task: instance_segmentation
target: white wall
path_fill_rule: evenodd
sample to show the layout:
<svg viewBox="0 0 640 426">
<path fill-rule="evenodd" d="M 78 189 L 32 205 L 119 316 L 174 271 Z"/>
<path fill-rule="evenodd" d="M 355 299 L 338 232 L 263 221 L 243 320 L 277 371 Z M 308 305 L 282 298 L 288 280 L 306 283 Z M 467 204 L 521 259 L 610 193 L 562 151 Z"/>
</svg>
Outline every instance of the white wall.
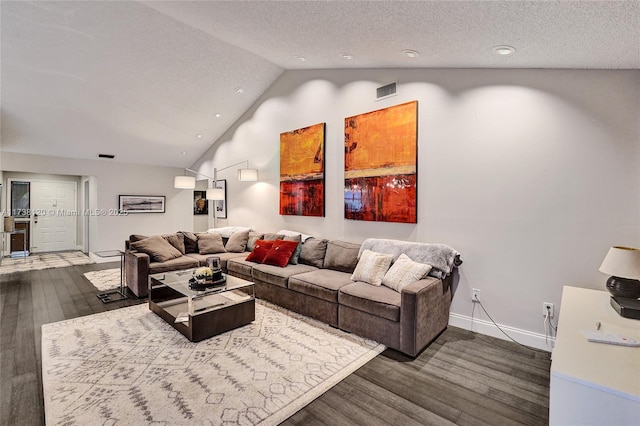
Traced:
<svg viewBox="0 0 640 426">
<path fill-rule="evenodd" d="M 242 183 L 227 175 L 228 191 L 228 219 L 218 225 L 248 225 L 265 232 L 288 228 L 319 236 L 359 242 L 368 237 L 390 238 L 447 243 L 461 252 L 465 262 L 460 269 L 461 277 L 452 305 L 452 322 L 465 327 L 472 312 L 470 288 L 478 288 L 484 305 L 495 320 L 525 339 L 529 333 L 537 340 L 543 332 L 541 303 L 553 302 L 558 310 L 563 284 L 603 289 L 606 277 L 597 270 L 611 244 L 640 246 L 640 71 L 520 70 L 327 70 L 286 72 L 262 97 L 193 167 L 207 174 L 234 162 L 247 159 L 260 170 L 260 183 Z M 411 225 L 343 220 L 343 118 L 413 100 L 419 103 L 418 223 Z M 278 212 L 279 168 L 279 133 L 326 121 L 326 218 L 280 216 Z M 375 102 L 375 88 L 398 80 L 398 96 Z M 487 319 L 476 311 L 475 318 Z"/>
<path fill-rule="evenodd" d="M 173 177 L 183 173 L 184 169 L 157 166 L 139 165 L 103 160 L 80 160 L 57 157 L 39 156 L 6 152 L 3 153 L 1 169 L 5 171 L 4 176 L 17 175 L 12 172 L 24 172 L 51 175 L 85 176 L 89 178 L 90 186 L 89 202 L 92 210 L 107 210 L 106 214 L 91 215 L 89 223 L 89 248 L 91 252 L 124 248 L 124 240 L 132 233 L 147 235 L 193 229 L 192 199 L 194 191 L 173 189 Z M 166 195 L 166 213 L 131 214 L 124 216 L 109 214 L 109 210 L 117 210 L 119 206 L 119 195 Z M 83 209 L 80 203 L 77 208 Z M 83 190 L 79 185 L 78 190 Z M 83 244 L 79 239 L 78 244 Z"/>
</svg>

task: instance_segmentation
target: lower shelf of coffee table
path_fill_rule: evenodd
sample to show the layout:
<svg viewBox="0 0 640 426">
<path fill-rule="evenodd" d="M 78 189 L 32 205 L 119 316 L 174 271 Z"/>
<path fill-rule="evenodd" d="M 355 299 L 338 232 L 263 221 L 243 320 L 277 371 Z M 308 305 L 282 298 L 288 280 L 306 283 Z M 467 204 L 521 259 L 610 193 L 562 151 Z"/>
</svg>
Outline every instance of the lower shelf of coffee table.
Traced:
<svg viewBox="0 0 640 426">
<path fill-rule="evenodd" d="M 192 342 L 197 342 L 248 324 L 255 320 L 255 298 L 248 296 L 233 300 L 223 294 L 214 294 L 199 299 L 195 305 L 195 311 L 193 315 L 188 315 L 187 321 L 181 322 L 175 322 L 177 317 L 181 314 L 188 313 L 187 297 L 183 298 L 156 302 L 150 300 L 149 305 L 150 309 Z"/>
</svg>

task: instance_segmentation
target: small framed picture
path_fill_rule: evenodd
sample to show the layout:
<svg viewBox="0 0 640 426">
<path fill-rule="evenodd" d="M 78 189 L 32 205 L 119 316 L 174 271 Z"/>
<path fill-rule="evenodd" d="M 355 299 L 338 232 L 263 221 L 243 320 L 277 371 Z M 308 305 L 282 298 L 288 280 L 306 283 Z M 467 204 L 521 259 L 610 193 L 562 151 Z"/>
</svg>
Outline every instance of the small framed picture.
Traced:
<svg viewBox="0 0 640 426">
<path fill-rule="evenodd" d="M 120 211 L 125 211 L 129 213 L 165 213 L 165 196 L 154 196 L 132 195 L 119 195 L 119 207 Z"/>
<path fill-rule="evenodd" d="M 195 189 L 194 194 L 193 215 L 208 215 L 208 202 L 206 199 L 206 191 L 196 190 Z"/>
<path fill-rule="evenodd" d="M 226 178 L 221 180 L 217 180 L 215 187 L 219 188 L 224 190 L 224 200 L 214 200 L 215 212 L 215 218 L 227 219 L 227 208 L 226 203 L 227 199 L 226 182 Z"/>
</svg>

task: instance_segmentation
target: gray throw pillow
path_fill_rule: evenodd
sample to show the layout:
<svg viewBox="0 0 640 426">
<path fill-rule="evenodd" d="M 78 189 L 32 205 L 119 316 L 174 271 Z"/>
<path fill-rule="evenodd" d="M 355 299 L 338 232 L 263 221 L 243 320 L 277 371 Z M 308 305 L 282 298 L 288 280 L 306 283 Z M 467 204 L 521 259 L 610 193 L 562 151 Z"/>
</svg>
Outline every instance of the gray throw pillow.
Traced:
<svg viewBox="0 0 640 426">
<path fill-rule="evenodd" d="M 222 236 L 216 233 L 197 233 L 198 241 L 198 246 L 199 254 L 210 254 L 223 253 L 226 251 L 223 243 Z"/>
<path fill-rule="evenodd" d="M 301 245 L 301 250 L 299 259 L 299 263 L 314 266 L 318 268 L 323 268 L 324 260 L 327 248 L 328 240 L 324 239 L 320 239 L 310 238 Z"/>
<path fill-rule="evenodd" d="M 264 234 L 253 231 L 250 231 L 249 234 L 249 238 L 248 238 L 246 250 L 250 252 L 255 248 L 255 245 L 258 240 L 263 239 Z"/>
<path fill-rule="evenodd" d="M 163 262 L 183 256 L 182 255 L 179 250 L 174 247 L 161 236 L 155 235 L 139 241 L 131 243 L 131 247 L 135 250 L 148 254 L 154 262 Z"/>
<path fill-rule="evenodd" d="M 289 264 L 293 264 L 294 265 L 298 264 L 299 259 L 302 247 L 302 242 L 301 244 L 302 239 L 300 234 L 296 235 L 292 235 L 284 236 L 283 240 L 288 241 L 293 241 L 298 242 L 298 245 L 294 252 L 289 261 Z"/>
<path fill-rule="evenodd" d="M 324 261 L 324 268 L 350 273 L 353 273 L 358 262 L 358 253 L 361 245 L 337 240 L 328 241 L 326 255 Z"/>
<path fill-rule="evenodd" d="M 249 230 L 245 231 L 238 231 L 233 233 L 229 238 L 224 247 L 225 247 L 226 252 L 231 252 L 240 253 L 245 251 L 248 242 L 249 236 Z"/>
</svg>

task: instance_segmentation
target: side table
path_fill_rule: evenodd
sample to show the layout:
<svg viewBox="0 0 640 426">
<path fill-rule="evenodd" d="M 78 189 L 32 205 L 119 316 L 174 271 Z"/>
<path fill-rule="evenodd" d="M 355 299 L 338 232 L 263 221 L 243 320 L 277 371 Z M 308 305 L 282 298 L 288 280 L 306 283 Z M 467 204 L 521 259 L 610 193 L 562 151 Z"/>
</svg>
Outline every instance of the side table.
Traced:
<svg viewBox="0 0 640 426">
<path fill-rule="evenodd" d="M 104 251 L 93 252 L 96 256 L 104 258 L 111 257 L 120 256 L 120 282 L 118 287 L 112 290 L 98 294 L 97 297 L 104 303 L 109 303 L 124 300 L 128 298 L 126 291 L 124 276 L 124 252 L 120 250 L 108 250 Z M 115 298 L 111 295 L 118 295 Z"/>
<path fill-rule="evenodd" d="M 564 286 L 562 296 L 556 341 L 553 351 L 550 375 L 550 401 L 549 422 L 550 426 L 583 425 L 606 426 L 637 425 L 640 418 L 640 348 L 589 342 L 579 331 L 595 331 L 600 323 L 600 332 L 624 335 L 631 338 L 640 339 L 640 321 L 621 317 L 610 305 L 610 296 L 609 292 L 568 286 Z"/>
</svg>

